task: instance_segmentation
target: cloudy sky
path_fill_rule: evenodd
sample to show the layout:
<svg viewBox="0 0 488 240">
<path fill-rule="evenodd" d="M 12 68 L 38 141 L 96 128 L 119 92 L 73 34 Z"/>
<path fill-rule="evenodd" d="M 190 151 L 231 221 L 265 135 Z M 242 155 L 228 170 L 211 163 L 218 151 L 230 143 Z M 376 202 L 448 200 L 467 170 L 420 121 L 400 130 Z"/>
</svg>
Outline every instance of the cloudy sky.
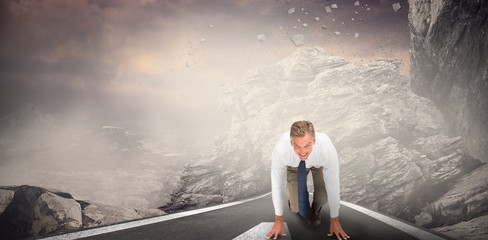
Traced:
<svg viewBox="0 0 488 240">
<path fill-rule="evenodd" d="M 248 69 L 258 66 L 272 64 L 287 56 L 298 48 L 290 40 L 290 35 L 301 33 L 305 35 L 305 47 L 319 45 L 328 53 L 357 62 L 367 62 L 376 58 L 396 58 L 402 60 L 402 73 L 408 74 L 409 58 L 408 1 L 360 0 L 358 7 L 350 0 L 297 1 L 293 0 L 215 0 L 211 1 L 195 0 L 134 1 L 130 0 L 88 0 L 66 1 L 62 0 L 12 1 L 0 1 L 0 118 L 29 102 L 34 104 L 50 114 L 82 116 L 91 119 L 117 121 L 142 121 L 163 128 L 188 128 L 195 131 L 206 131 L 212 138 L 226 130 L 230 123 L 227 115 L 219 109 L 219 89 L 222 85 L 240 80 Z M 326 13 L 325 6 L 335 4 L 339 6 L 331 13 Z M 393 11 L 392 3 L 400 2 L 403 7 L 397 12 Z M 257 39 L 258 33 L 265 36 L 264 42 Z M 288 10 L 293 7 L 295 12 L 288 15 Z"/>
</svg>

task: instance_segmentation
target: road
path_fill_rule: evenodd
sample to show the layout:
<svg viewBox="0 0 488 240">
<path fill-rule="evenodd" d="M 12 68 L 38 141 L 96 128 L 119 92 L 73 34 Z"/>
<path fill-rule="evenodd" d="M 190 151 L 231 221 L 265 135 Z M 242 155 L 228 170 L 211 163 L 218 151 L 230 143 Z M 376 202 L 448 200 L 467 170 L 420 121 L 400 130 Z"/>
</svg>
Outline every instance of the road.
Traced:
<svg viewBox="0 0 488 240">
<path fill-rule="evenodd" d="M 224 208 L 193 215 L 150 224 L 89 237 L 83 239 L 101 240 L 146 239 L 169 239 L 173 240 L 184 239 L 232 239 L 252 228 L 262 222 L 274 222 L 274 212 L 270 194 L 264 197 L 240 204 Z M 363 239 L 392 240 L 401 240 L 420 239 L 381 221 L 347 206 L 341 203 L 340 215 L 341 223 L 344 230 L 355 240 Z M 326 236 L 329 226 L 329 216 L 328 207 L 324 206 L 322 210 L 322 224 L 316 227 L 308 224 L 297 215 L 285 209 L 284 217 L 287 224 L 293 240 L 308 239 L 306 240 L 323 239 L 337 239 L 335 238 Z M 426 232 L 429 236 L 422 239 L 443 239 Z M 59 236 L 52 239 L 70 239 L 70 237 L 65 237 Z M 414 227 L 414 231 L 422 231 Z M 265 239 L 265 235 L 260 239 Z"/>
</svg>

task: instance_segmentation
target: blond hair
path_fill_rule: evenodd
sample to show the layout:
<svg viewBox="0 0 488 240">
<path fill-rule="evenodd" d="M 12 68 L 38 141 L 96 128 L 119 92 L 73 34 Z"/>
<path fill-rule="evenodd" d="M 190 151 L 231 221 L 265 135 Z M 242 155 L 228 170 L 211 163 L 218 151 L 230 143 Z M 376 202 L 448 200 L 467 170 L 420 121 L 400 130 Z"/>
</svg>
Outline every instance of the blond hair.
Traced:
<svg viewBox="0 0 488 240">
<path fill-rule="evenodd" d="M 313 124 L 309 121 L 303 120 L 301 121 L 297 121 L 292 124 L 290 131 L 290 137 L 303 137 L 307 134 L 311 135 L 311 136 L 315 137 L 315 132 Z"/>
</svg>

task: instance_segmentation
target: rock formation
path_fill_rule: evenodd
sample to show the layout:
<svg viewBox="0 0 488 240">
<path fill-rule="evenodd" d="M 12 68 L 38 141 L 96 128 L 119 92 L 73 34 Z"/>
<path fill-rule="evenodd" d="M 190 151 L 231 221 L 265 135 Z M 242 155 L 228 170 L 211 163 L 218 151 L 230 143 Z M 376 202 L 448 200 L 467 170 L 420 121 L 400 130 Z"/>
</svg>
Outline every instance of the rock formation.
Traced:
<svg viewBox="0 0 488 240">
<path fill-rule="evenodd" d="M 24 185 L 22 186 L 0 187 L 0 239 L 18 239 L 29 238 L 80 230 L 85 228 L 102 226 L 137 219 L 162 215 L 165 213 L 156 209 L 128 209 L 120 207 L 116 207 L 90 202 L 76 200 L 68 193 L 31 186 Z"/>
<path fill-rule="evenodd" d="M 411 32 L 412 60 L 411 74 L 412 78 L 411 85 L 414 92 L 422 96 L 432 99 L 445 115 L 450 135 L 459 135 L 463 136 L 465 147 L 470 155 L 484 162 L 488 162 L 488 101 L 488 33 L 485 29 L 488 29 L 488 1 L 466 1 L 444 0 L 433 1 L 427 0 L 409 0 L 410 7 L 409 18 Z"/>
<path fill-rule="evenodd" d="M 478 191 L 484 187 L 471 184 L 462 185 L 474 194 L 460 198 L 452 187 L 454 183 L 467 182 L 473 174 L 482 170 L 484 165 L 465 151 L 464 137 L 458 136 L 446 136 L 444 132 L 445 122 L 442 114 L 432 101 L 414 94 L 410 89 L 409 78 L 399 75 L 398 63 L 392 60 L 379 60 L 366 64 L 355 64 L 327 54 L 325 50 L 316 47 L 300 49 L 276 64 L 250 70 L 241 83 L 226 86 L 222 90 L 222 107 L 230 114 L 232 121 L 230 130 L 216 141 L 216 150 L 196 160 L 186 167 L 178 188 L 172 193 L 172 203 L 163 209 L 174 210 L 200 207 L 232 200 L 270 190 L 269 181 L 270 157 L 272 149 L 278 135 L 288 130 L 293 121 L 304 119 L 311 120 L 318 131 L 326 132 L 334 142 L 339 154 L 341 169 L 341 195 L 344 200 L 427 227 L 435 227 L 447 224 L 434 206 L 438 206 L 443 196 L 456 196 L 463 203 L 473 202 L 474 206 L 483 205 L 488 199 Z M 458 221 L 486 215 L 486 211 L 481 208 L 474 215 L 467 211 L 459 212 Z M 421 224 L 422 215 L 432 219 L 426 224 Z M 452 207 L 454 212 L 457 205 Z"/>
<path fill-rule="evenodd" d="M 488 93 L 488 35 L 486 30 L 488 26 L 488 1 L 464 1 L 442 0 L 437 1 L 417 0 L 409 0 L 410 7 L 409 14 L 409 22 L 411 31 L 412 61 L 411 73 L 412 77 L 411 83 L 412 89 L 415 93 L 433 100 L 443 113 L 447 122 L 446 133 L 450 135 L 461 135 L 467 154 L 484 162 L 488 162 Z M 486 192 L 488 188 L 487 167 L 483 166 L 475 170 L 471 173 L 455 181 L 454 185 L 446 193 L 423 209 L 421 213 L 415 217 L 416 224 L 426 227 L 438 227 L 434 229 L 456 239 L 486 239 L 488 235 L 488 225 L 486 221 L 488 198 Z"/>
<path fill-rule="evenodd" d="M 82 224 L 82 217 L 80 205 L 76 201 L 70 194 L 57 191 L 51 191 L 37 187 L 23 186 L 18 187 L 8 187 L 0 189 L 2 208 L 3 210 L 0 215 L 0 238 L 5 239 L 13 239 L 33 237 L 53 233 L 79 229 Z"/>
<path fill-rule="evenodd" d="M 155 209 L 132 209 L 114 206 L 107 205 L 89 201 L 82 201 L 78 200 L 81 206 L 82 210 L 83 219 L 83 223 L 82 227 L 85 228 L 96 227 L 115 224 L 117 223 L 129 221 L 137 219 L 159 216 L 164 214 L 161 210 Z"/>
</svg>

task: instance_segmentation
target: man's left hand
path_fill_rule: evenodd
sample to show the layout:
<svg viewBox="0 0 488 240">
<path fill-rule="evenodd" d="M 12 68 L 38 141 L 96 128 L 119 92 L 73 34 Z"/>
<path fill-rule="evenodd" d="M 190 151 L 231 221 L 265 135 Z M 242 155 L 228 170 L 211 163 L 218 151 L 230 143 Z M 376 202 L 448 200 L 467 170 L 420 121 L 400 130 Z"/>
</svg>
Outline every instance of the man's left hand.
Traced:
<svg viewBox="0 0 488 240">
<path fill-rule="evenodd" d="M 330 230 L 329 234 L 326 235 L 329 236 L 334 236 L 334 235 L 338 238 L 336 239 L 342 240 L 350 238 L 350 236 L 344 232 L 344 231 L 341 226 L 339 219 L 339 217 L 334 217 L 336 218 L 331 218 L 330 225 Z"/>
</svg>

